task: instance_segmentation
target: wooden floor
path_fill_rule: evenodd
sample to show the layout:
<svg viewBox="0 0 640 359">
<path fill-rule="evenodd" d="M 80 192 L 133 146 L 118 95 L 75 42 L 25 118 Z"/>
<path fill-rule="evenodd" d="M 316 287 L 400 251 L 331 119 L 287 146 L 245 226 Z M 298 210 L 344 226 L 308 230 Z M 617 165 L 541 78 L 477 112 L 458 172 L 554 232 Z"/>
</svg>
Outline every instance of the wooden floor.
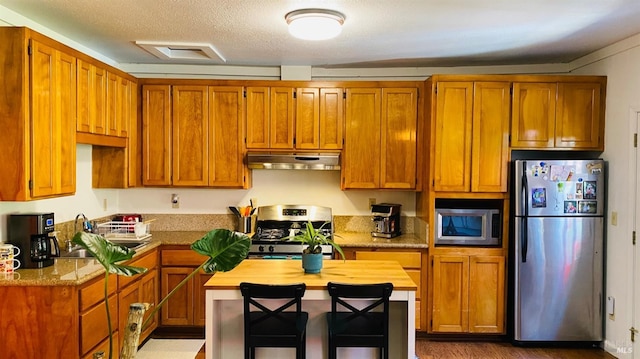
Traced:
<svg viewBox="0 0 640 359">
<path fill-rule="evenodd" d="M 598 348 L 590 349 L 541 348 L 532 348 L 512 346 L 511 344 L 502 342 L 468 342 L 434 341 L 417 337 L 416 342 L 416 355 L 421 359 L 537 359 L 611 359 L 615 357 Z M 204 359 L 204 345 L 195 359 Z"/>
</svg>

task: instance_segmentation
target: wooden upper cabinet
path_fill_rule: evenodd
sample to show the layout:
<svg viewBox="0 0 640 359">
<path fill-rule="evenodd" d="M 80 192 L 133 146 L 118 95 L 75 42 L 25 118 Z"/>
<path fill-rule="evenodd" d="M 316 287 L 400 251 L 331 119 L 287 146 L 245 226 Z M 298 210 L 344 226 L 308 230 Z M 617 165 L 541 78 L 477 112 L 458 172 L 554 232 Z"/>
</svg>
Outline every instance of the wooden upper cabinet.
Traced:
<svg viewBox="0 0 640 359">
<path fill-rule="evenodd" d="M 529 149 L 604 150 L 603 96 L 604 90 L 603 80 L 583 81 L 571 80 L 547 83 L 514 83 L 511 140 L 511 147 Z"/>
<path fill-rule="evenodd" d="M 344 93 L 341 88 L 296 88 L 295 143 L 295 149 L 322 150 L 337 150 L 342 148 L 344 119 L 344 104 L 343 97 Z"/>
<path fill-rule="evenodd" d="M 378 188 L 380 181 L 380 168 L 381 114 L 382 102 L 381 98 L 382 92 L 380 88 L 347 88 L 346 93 L 346 121 L 345 142 L 342 163 L 342 185 L 342 189 L 359 188 Z"/>
<path fill-rule="evenodd" d="M 515 82 L 513 85 L 513 104 L 511 126 L 511 147 L 518 148 L 546 148 L 554 146 L 554 141 L 557 85 L 555 82 L 551 83 L 521 83 Z"/>
<path fill-rule="evenodd" d="M 167 85 L 142 85 L 142 181 L 143 185 L 160 186 L 167 186 L 171 184 L 171 156 L 172 152 L 171 145 L 171 86 Z"/>
<path fill-rule="evenodd" d="M 31 182 L 31 197 L 35 198 L 50 197 L 56 195 L 71 194 L 75 193 L 75 150 L 76 82 L 76 58 L 35 40 L 32 40 L 31 71 L 32 106 L 31 149 L 31 161 L 32 165 Z"/>
<path fill-rule="evenodd" d="M 507 192 L 507 180 L 509 157 L 509 134 L 511 101 L 510 94 L 510 82 L 475 82 L 474 87 L 473 122 L 471 173 L 471 192 Z"/>
<path fill-rule="evenodd" d="M 109 72 L 102 68 L 82 59 L 77 59 L 77 113 L 76 128 L 77 132 L 101 135 L 117 136 L 116 126 L 117 96 L 118 76 Z"/>
<path fill-rule="evenodd" d="M 286 87 L 247 87 L 247 148 L 252 149 L 293 149 L 294 145 L 294 108 L 293 95 L 294 89 Z"/>
<path fill-rule="evenodd" d="M 603 147 L 603 126 L 601 117 L 601 87 L 600 83 L 559 83 L 556 112 L 555 147 L 561 148 L 578 149 L 597 149 Z"/>
<path fill-rule="evenodd" d="M 270 94 L 269 87 L 246 87 L 247 114 L 246 139 L 246 146 L 248 149 L 261 148 L 269 148 L 270 143 L 269 138 L 270 104 Z"/>
<path fill-rule="evenodd" d="M 319 133 L 319 149 L 342 149 L 343 144 L 344 118 L 344 92 L 342 88 L 320 88 L 320 114 L 319 125 L 320 129 Z"/>
<path fill-rule="evenodd" d="M 433 156 L 434 166 L 434 180 L 433 187 L 435 191 L 466 192 L 470 190 L 471 151 L 473 104 L 473 82 L 440 82 L 436 83 L 435 117 L 433 135 L 435 146 Z"/>
<path fill-rule="evenodd" d="M 506 192 L 509 154 L 510 82 L 438 82 L 437 87 L 434 138 L 434 190 L 446 192 Z"/>
<path fill-rule="evenodd" d="M 381 138 L 381 163 L 380 188 L 409 189 L 416 188 L 416 145 L 417 113 L 418 93 L 417 88 L 382 88 L 382 97 Z"/>
<path fill-rule="evenodd" d="M 132 90 L 132 82 L 124 78 L 120 78 L 118 86 L 117 109 L 117 130 L 118 128 L 117 136 L 126 138 L 129 137 L 129 129 L 135 122 L 135 117 L 132 115 L 136 113 L 136 108 L 133 104 L 135 94 Z"/>
<path fill-rule="evenodd" d="M 244 152 L 242 123 L 244 118 L 243 88 L 239 86 L 218 86 L 209 88 L 209 151 L 209 185 L 214 186 L 243 188 L 247 185 L 245 180 L 246 176 L 243 161 Z"/>
<path fill-rule="evenodd" d="M 173 86 L 172 101 L 172 185 L 177 186 L 207 186 L 209 170 L 208 165 L 209 139 L 208 141 L 209 129 L 208 94 L 207 86 Z"/>
</svg>

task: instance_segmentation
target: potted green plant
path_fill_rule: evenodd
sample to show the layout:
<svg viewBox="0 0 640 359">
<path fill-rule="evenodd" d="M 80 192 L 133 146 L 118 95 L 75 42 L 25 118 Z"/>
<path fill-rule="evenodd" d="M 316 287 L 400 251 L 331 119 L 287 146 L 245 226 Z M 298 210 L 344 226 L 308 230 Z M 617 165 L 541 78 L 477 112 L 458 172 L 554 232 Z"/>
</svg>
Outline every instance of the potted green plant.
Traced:
<svg viewBox="0 0 640 359">
<path fill-rule="evenodd" d="M 300 242 L 307 247 L 303 248 L 302 259 L 302 265 L 306 273 L 319 273 L 322 267 L 323 259 L 321 245 L 329 244 L 338 251 L 343 259 L 345 258 L 344 254 L 341 248 L 333 239 L 326 236 L 322 233 L 322 229 L 325 225 L 329 225 L 329 222 L 325 222 L 319 229 L 315 229 L 311 221 L 308 221 L 303 229 L 297 234 L 286 238 L 290 240 Z"/>
<path fill-rule="evenodd" d="M 134 334 L 126 336 L 124 345 L 120 353 L 120 359 L 133 359 L 137 351 L 137 344 L 140 332 L 145 329 L 162 305 L 178 290 L 202 269 L 207 273 L 214 273 L 218 271 L 228 271 L 234 268 L 246 258 L 251 242 L 250 238 L 244 234 L 224 229 L 214 229 L 192 244 L 190 248 L 200 254 L 207 256 L 207 260 L 203 263 L 184 279 L 155 306 L 145 322 L 141 325 L 137 324 L 137 328 Z M 79 232 L 74 235 L 72 242 L 86 249 L 94 258 L 100 262 L 105 269 L 105 303 L 109 333 L 109 358 L 112 359 L 113 347 L 113 341 L 107 289 L 109 274 L 132 276 L 146 272 L 147 268 L 134 267 L 122 265 L 117 263 L 132 259 L 136 251 L 110 242 L 105 238 L 98 234 Z M 141 319 L 144 314 L 144 309 L 138 318 Z"/>
</svg>

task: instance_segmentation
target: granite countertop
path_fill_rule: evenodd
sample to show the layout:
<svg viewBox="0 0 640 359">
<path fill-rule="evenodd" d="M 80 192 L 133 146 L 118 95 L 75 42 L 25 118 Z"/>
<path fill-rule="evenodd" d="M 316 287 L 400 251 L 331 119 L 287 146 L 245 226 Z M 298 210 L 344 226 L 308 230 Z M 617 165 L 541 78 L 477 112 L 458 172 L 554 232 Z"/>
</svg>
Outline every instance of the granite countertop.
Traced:
<svg viewBox="0 0 640 359">
<path fill-rule="evenodd" d="M 80 259 L 56 258 L 54 265 L 40 269 L 20 269 L 12 274 L 0 274 L 0 286 L 74 286 L 82 284 L 100 275 L 104 275 L 104 268 L 97 260 L 90 258 Z M 412 234 L 406 234 L 390 239 L 372 237 L 369 233 L 355 232 L 337 233 L 336 242 L 343 248 L 353 247 L 390 248 L 427 248 L 427 242 Z M 135 258 L 162 245 L 189 245 L 201 238 L 208 232 L 205 231 L 158 231 L 152 233 L 151 243 L 137 251 Z"/>
</svg>

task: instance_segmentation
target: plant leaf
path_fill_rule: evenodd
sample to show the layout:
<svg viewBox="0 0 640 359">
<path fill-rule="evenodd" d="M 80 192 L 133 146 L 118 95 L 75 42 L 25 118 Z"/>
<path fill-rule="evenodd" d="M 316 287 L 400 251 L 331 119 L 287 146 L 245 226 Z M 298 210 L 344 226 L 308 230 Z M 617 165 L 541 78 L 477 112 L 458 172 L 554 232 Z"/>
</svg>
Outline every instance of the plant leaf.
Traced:
<svg viewBox="0 0 640 359">
<path fill-rule="evenodd" d="M 120 265 L 116 262 L 130 260 L 136 252 L 129 248 L 112 243 L 102 236 L 97 234 L 82 232 L 78 232 L 73 237 L 72 242 L 79 245 L 83 248 L 90 252 L 93 257 L 100 262 L 107 272 L 119 275 L 132 276 L 146 272 L 147 268 Z"/>
<path fill-rule="evenodd" d="M 206 234 L 200 239 L 191 245 L 191 249 L 198 253 L 209 257 L 203 268 L 205 272 L 210 273 L 217 271 L 228 271 L 234 268 L 247 257 L 251 242 L 249 237 L 244 234 L 224 229 L 214 229 Z"/>
</svg>

